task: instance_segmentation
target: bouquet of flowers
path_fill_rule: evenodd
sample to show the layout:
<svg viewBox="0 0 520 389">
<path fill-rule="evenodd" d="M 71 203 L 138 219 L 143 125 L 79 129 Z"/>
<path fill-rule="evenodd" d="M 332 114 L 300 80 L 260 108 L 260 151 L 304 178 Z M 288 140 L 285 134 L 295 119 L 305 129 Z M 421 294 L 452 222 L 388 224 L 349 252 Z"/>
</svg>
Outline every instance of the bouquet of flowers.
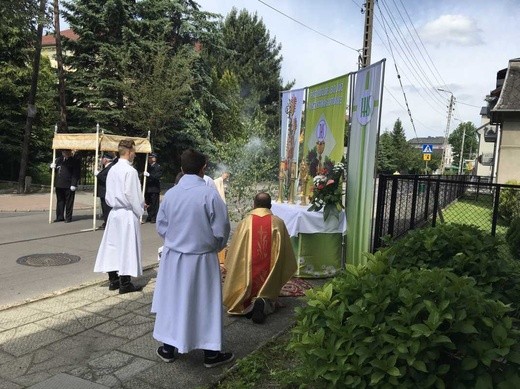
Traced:
<svg viewBox="0 0 520 389">
<path fill-rule="evenodd" d="M 342 200 L 342 187 L 341 182 L 345 168 L 343 163 L 339 162 L 334 165 L 331 172 L 326 169 L 323 170 L 320 175 L 315 176 L 313 180 L 313 192 L 310 200 L 311 204 L 307 211 L 319 211 L 323 209 L 324 220 L 327 221 L 330 215 L 334 215 L 337 219 L 339 217 L 339 213 L 343 207 Z"/>
</svg>

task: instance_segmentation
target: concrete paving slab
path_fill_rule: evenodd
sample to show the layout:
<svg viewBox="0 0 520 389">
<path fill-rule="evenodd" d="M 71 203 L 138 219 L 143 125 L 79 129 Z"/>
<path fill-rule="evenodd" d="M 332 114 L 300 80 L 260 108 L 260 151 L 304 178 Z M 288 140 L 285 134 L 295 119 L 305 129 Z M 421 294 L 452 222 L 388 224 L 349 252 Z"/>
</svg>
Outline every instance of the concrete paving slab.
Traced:
<svg viewBox="0 0 520 389">
<path fill-rule="evenodd" d="M 67 374 L 62 373 L 52 377 L 47 380 L 32 386 L 27 389 L 72 389 L 70 388 L 79 389 L 107 389 L 107 387 L 99 384 L 95 384 L 89 381 L 84 380 Z"/>
<path fill-rule="evenodd" d="M 136 375 L 154 365 L 154 362 L 128 354 L 117 351 L 112 351 L 102 356 L 89 361 L 87 365 L 70 371 L 71 374 L 93 382 L 108 386 L 112 386 L 120 384 L 130 377 Z"/>
<path fill-rule="evenodd" d="M 30 353 L 39 348 L 63 339 L 66 337 L 63 333 L 37 325 L 32 323 L 6 331 L 0 332 L 0 349 L 7 353 L 15 356 L 19 356 Z"/>
<path fill-rule="evenodd" d="M 8 310 L 0 311 L 0 330 L 6 330 L 16 328 L 32 321 L 47 317 L 53 314 L 47 312 L 43 312 L 37 309 L 32 307 L 20 307 L 11 309 Z"/>
<path fill-rule="evenodd" d="M 137 315 L 133 313 L 128 313 L 96 327 L 96 330 L 102 332 L 112 335 L 132 340 L 140 336 L 153 331 L 154 322 L 153 318 Z"/>
<path fill-rule="evenodd" d="M 79 333 L 103 323 L 109 320 L 108 318 L 91 314 L 77 309 L 75 309 L 40 320 L 34 323 L 36 324 L 49 329 L 53 329 L 67 334 L 72 335 Z"/>
<path fill-rule="evenodd" d="M 5 380 L 1 380 L 3 381 L 0 381 L 0 389 L 20 389 L 24 388 L 22 386 L 10 381 Z"/>
</svg>

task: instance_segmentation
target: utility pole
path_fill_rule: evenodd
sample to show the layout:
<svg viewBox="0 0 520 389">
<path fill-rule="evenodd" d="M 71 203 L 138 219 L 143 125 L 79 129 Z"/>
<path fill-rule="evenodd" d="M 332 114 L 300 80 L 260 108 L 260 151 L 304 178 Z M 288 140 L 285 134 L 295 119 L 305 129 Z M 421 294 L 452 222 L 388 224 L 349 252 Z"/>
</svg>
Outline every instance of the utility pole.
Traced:
<svg viewBox="0 0 520 389">
<path fill-rule="evenodd" d="M 463 134 L 462 138 L 460 154 L 459 161 L 459 175 L 462 175 L 463 170 L 462 166 L 463 158 L 464 147 L 466 131 L 466 126 L 463 126 Z"/>
<path fill-rule="evenodd" d="M 362 52 L 360 57 L 360 61 L 359 68 L 363 68 L 371 64 L 371 59 L 372 32 L 373 28 L 373 20 L 374 0 L 367 0 L 364 4 L 364 10 L 360 11 L 365 13 L 365 21 L 363 37 L 363 47 Z"/>
<path fill-rule="evenodd" d="M 441 169 L 441 175 L 443 175 L 445 171 L 446 163 L 448 140 L 449 135 L 451 118 L 453 109 L 454 109 L 455 99 L 452 92 L 447 90 L 441 89 L 437 89 L 437 90 L 449 93 L 451 95 L 449 104 L 448 109 L 447 124 L 444 137 L 443 150 L 442 155 L 441 166 L 440 171 Z"/>
</svg>

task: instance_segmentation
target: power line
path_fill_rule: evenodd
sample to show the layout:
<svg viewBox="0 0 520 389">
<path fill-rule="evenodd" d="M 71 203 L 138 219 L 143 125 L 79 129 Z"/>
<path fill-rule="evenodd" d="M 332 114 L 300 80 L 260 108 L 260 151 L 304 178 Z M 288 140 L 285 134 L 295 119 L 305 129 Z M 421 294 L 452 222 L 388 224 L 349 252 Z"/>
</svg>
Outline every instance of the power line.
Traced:
<svg viewBox="0 0 520 389">
<path fill-rule="evenodd" d="M 387 5 L 385 1 L 382 1 L 383 6 L 386 10 L 389 19 L 392 23 L 397 34 L 397 37 L 394 33 L 392 28 L 388 22 L 387 23 L 390 30 L 395 39 L 402 51 L 404 55 L 411 59 L 417 67 L 414 69 L 426 88 L 426 89 L 437 102 L 442 102 L 443 100 L 439 92 L 435 90 L 438 88 L 431 81 L 427 74 L 423 70 L 421 65 L 417 59 L 413 51 L 407 42 L 396 21 L 393 14 L 390 9 Z M 385 19 L 385 17 L 382 13 L 380 8 L 382 18 Z M 403 45 L 400 44 L 399 39 L 403 42 Z M 431 88 L 432 90 L 428 89 Z"/>
<path fill-rule="evenodd" d="M 292 17 L 277 9 L 272 6 L 261 0 L 257 0 L 261 3 L 275 11 L 279 13 L 293 21 L 314 32 L 328 39 L 345 47 L 354 51 L 359 52 L 359 50 L 352 47 L 329 36 L 322 33 Z"/>
<path fill-rule="evenodd" d="M 393 59 L 395 68 L 397 75 L 401 88 L 405 102 L 407 111 L 410 118 L 410 119 L 414 133 L 416 138 L 418 137 L 413 119 L 409 106 L 405 91 L 404 90 L 404 86 L 403 88 L 401 77 L 399 73 L 392 48 L 391 49 L 390 39 L 386 30 L 386 28 L 384 28 L 388 41 L 390 49 L 391 54 Z"/>
<path fill-rule="evenodd" d="M 443 80 L 442 76 L 435 65 L 431 57 L 415 27 L 410 16 L 403 3 L 402 0 L 398 0 L 400 1 L 407 16 L 419 40 L 427 56 L 431 62 L 433 66 L 444 86 L 448 87 L 447 86 L 446 82 Z M 445 88 L 448 89 L 450 88 Z"/>
<path fill-rule="evenodd" d="M 398 50 L 397 54 L 409 71 L 411 76 L 417 81 L 417 83 L 424 87 L 425 92 L 429 92 L 429 87 L 424 84 L 417 72 L 412 65 L 411 67 Z M 429 101 L 432 100 L 436 104 L 442 104 L 444 107 L 444 103 L 438 101 L 430 95 L 424 95 L 420 90 L 416 88 L 413 82 L 410 83 L 411 88 L 415 90 L 424 100 L 432 109 L 443 115 L 445 113 L 440 111 Z M 382 15 L 382 21 L 377 19 L 381 25 L 388 39 L 388 44 L 390 47 L 389 52 L 391 52 L 395 62 L 395 56 L 391 48 L 392 44 L 389 37 L 386 27 L 387 22 L 385 17 Z M 406 55 L 405 50 L 403 49 L 393 31 L 394 30 L 390 30 L 402 52 Z M 379 34 L 376 29 L 376 33 L 381 40 L 385 47 L 385 41 Z"/>
</svg>

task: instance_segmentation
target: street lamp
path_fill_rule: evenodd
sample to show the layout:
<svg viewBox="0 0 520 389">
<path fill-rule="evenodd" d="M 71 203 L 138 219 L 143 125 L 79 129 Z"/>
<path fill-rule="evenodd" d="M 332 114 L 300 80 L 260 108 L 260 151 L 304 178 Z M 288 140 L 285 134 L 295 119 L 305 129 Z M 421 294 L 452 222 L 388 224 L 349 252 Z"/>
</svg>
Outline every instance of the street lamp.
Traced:
<svg viewBox="0 0 520 389">
<path fill-rule="evenodd" d="M 452 92 L 444 89 L 439 88 L 436 90 L 448 93 L 450 93 L 451 97 L 450 98 L 450 102 L 448 107 L 448 111 L 447 124 L 445 132 L 443 148 L 441 164 L 441 175 L 445 174 L 444 173 L 446 161 L 445 162 L 446 156 L 446 152 L 448 141 L 449 131 L 452 111 L 454 106 L 455 99 Z"/>
</svg>

